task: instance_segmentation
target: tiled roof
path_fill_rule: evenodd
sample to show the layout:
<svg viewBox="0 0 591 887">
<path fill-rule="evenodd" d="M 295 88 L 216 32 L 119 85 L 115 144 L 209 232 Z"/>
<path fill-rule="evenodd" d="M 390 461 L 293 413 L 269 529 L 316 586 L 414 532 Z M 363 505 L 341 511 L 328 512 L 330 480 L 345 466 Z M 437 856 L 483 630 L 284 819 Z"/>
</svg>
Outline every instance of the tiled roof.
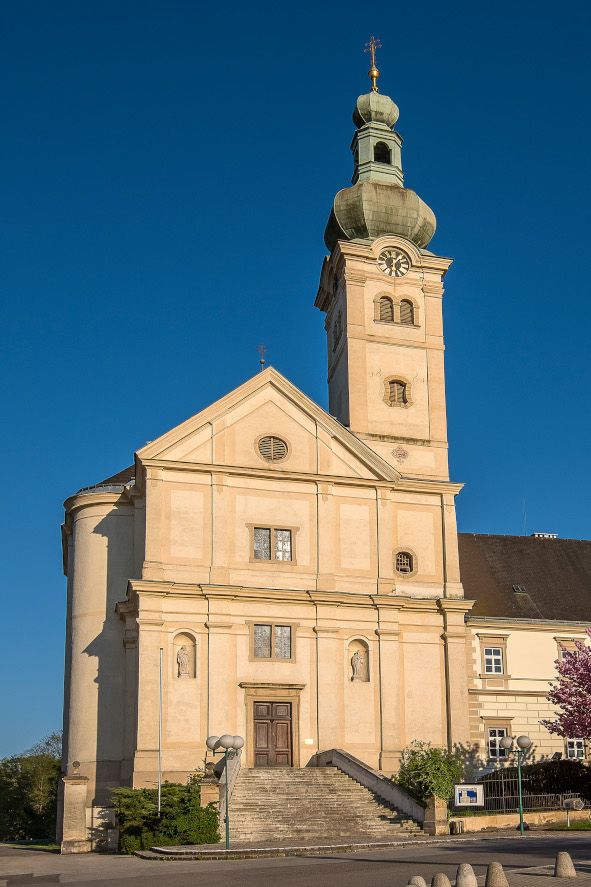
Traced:
<svg viewBox="0 0 591 887">
<path fill-rule="evenodd" d="M 512 618 L 591 622 L 591 541 L 567 539 L 548 539 L 525 536 L 459 534 L 460 571 L 466 598 L 477 600 L 470 615 Z"/>
<path fill-rule="evenodd" d="M 125 484 L 134 479 L 135 475 L 135 466 L 132 465 L 105 479 L 99 482 L 96 486 L 110 485 Z"/>
</svg>

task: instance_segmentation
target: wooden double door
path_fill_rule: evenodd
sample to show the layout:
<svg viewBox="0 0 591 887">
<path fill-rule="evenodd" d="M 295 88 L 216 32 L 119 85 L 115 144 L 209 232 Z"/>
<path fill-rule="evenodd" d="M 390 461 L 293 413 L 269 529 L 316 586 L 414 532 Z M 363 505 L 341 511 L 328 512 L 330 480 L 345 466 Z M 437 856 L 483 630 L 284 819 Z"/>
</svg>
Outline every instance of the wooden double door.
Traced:
<svg viewBox="0 0 591 887">
<path fill-rule="evenodd" d="M 263 702 L 255 701 L 254 706 L 254 767 L 292 767 L 292 710 L 291 703 L 277 702 Z"/>
</svg>

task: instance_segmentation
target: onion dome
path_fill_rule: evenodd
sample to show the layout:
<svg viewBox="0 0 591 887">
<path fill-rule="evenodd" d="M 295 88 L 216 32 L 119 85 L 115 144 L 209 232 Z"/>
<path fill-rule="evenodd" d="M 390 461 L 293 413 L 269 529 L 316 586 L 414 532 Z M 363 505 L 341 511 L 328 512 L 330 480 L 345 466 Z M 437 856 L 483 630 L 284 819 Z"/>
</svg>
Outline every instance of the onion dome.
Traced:
<svg viewBox="0 0 591 887">
<path fill-rule="evenodd" d="M 393 128 L 397 121 L 399 116 L 399 110 L 397 106 L 390 97 L 373 91 L 369 93 L 359 96 L 353 114 L 353 121 L 357 129 L 371 122 L 385 124 L 389 129 Z"/>
<path fill-rule="evenodd" d="M 397 234 L 409 240 L 421 248 L 426 247 L 435 233 L 436 221 L 434 213 L 414 191 L 396 185 L 373 181 L 359 181 L 354 185 L 337 192 L 324 236 L 326 245 L 331 253 L 338 240 L 373 240 L 385 234 Z"/>
</svg>

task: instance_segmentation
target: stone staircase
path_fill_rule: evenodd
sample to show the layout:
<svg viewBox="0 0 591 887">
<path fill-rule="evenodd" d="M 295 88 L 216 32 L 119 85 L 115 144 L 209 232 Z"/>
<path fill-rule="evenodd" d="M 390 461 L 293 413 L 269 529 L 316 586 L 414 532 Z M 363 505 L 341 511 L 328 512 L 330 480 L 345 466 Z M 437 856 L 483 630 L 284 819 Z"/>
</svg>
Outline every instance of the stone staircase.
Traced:
<svg viewBox="0 0 591 887">
<path fill-rule="evenodd" d="M 266 768 L 244 769 L 240 772 L 230 803 L 230 830 L 232 842 L 258 843 L 281 842 L 288 844 L 316 845 L 324 843 L 373 842 L 395 840 L 410 834 L 422 833 L 420 827 L 409 817 L 383 804 L 368 790 L 334 767 L 311 767 L 302 769 L 280 768 Z"/>
</svg>

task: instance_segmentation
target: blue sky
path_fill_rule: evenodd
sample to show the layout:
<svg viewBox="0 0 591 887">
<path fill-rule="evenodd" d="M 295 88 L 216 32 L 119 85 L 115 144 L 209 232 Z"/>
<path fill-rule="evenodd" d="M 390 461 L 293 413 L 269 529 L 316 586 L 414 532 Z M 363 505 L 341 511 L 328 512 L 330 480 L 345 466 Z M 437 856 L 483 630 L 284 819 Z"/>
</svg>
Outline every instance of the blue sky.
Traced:
<svg viewBox="0 0 591 887">
<path fill-rule="evenodd" d="M 589 227 L 588 5 L 567 0 L 557 9 L 541 2 L 458 2 L 363 6 L 357 3 L 213 4 L 184 0 L 106 0 L 87 2 L 4 0 L 0 3 L 1 163 L 0 269 L 3 404 L 3 632 L 0 667 L 4 676 L 0 756 L 25 748 L 61 723 L 65 582 L 61 574 L 59 528 L 65 496 L 128 465 L 135 450 L 257 372 L 257 342 L 267 343 L 270 362 L 324 407 L 327 402 L 323 317 L 313 306 L 324 249 L 322 236 L 333 194 L 351 181 L 351 113 L 357 94 L 367 91 L 367 57 L 360 51 L 371 32 L 382 37 L 380 85 L 400 106 L 406 180 L 435 210 L 439 228 L 431 248 L 456 260 L 446 280 L 447 391 L 452 477 L 467 484 L 457 503 L 461 531 L 522 533 L 525 499 L 528 531 L 541 530 L 577 538 L 589 537 L 589 280 L 587 262 Z"/>
</svg>

